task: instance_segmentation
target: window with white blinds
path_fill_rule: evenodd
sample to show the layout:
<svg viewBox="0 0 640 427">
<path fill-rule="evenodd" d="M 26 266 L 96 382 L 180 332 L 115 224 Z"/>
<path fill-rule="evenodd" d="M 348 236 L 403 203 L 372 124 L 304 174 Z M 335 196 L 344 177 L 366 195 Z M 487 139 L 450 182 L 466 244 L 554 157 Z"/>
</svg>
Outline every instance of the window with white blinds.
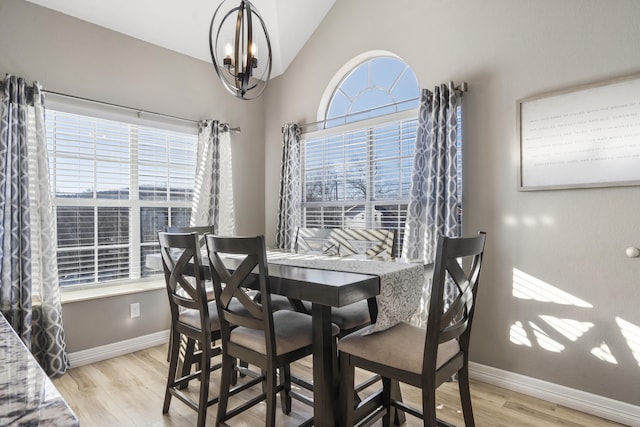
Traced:
<svg viewBox="0 0 640 427">
<path fill-rule="evenodd" d="M 146 266 L 145 259 L 148 254 L 158 253 L 157 233 L 170 225 L 187 225 L 189 221 L 194 178 L 197 138 L 195 126 L 191 133 L 46 109 L 46 125 L 51 183 L 57 222 L 57 255 L 60 286 L 96 284 L 129 279 L 136 279 L 158 273 Z"/>
<path fill-rule="evenodd" d="M 304 227 L 391 229 L 395 231 L 394 256 L 398 254 L 398 242 L 402 241 L 410 188 L 417 127 L 417 120 L 414 113 L 411 118 L 388 121 L 377 119 L 369 123 L 361 123 L 354 129 L 346 130 L 342 127 L 304 135 L 302 140 L 303 176 L 303 195 L 302 214 Z"/>
</svg>

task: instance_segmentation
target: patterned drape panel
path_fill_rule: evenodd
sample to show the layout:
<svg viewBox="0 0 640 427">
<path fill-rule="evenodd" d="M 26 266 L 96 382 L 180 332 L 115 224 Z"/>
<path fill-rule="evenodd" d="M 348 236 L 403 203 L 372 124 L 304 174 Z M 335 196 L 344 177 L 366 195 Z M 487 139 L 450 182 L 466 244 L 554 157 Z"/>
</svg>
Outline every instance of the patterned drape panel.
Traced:
<svg viewBox="0 0 640 427">
<path fill-rule="evenodd" d="M 435 87 L 434 92 L 422 89 L 411 189 L 406 221 L 403 245 L 403 257 L 422 260 L 425 264 L 434 263 L 439 235 L 460 236 L 461 226 L 459 217 L 457 143 L 457 118 L 456 113 L 457 95 L 452 83 Z M 426 324 L 429 295 L 430 281 L 427 282 L 423 294 L 420 310 L 413 322 L 421 325 Z M 447 289 L 447 295 L 454 293 L 455 289 Z"/>
<path fill-rule="evenodd" d="M 281 167 L 279 197 L 278 216 L 276 230 L 276 239 L 275 244 L 277 248 L 290 250 L 294 248 L 296 229 L 300 226 L 301 214 L 300 159 L 300 138 L 301 132 L 298 125 L 292 123 L 285 125 L 283 132 L 283 141 Z"/>
<path fill-rule="evenodd" d="M 8 75 L 5 80 L 0 111 L 0 259 L 0 305 L 2 312 L 48 375 L 64 374 L 69 365 L 63 329 L 56 254 L 56 225 L 49 184 L 48 164 L 44 120 L 43 96 L 37 83 L 28 89 L 23 79 Z"/>
<path fill-rule="evenodd" d="M 194 192 L 190 224 L 194 226 L 205 225 L 213 225 L 216 233 L 230 236 L 235 234 L 235 219 L 233 196 L 232 173 L 232 157 L 229 126 L 214 120 L 201 122 L 199 131 Z"/>
</svg>

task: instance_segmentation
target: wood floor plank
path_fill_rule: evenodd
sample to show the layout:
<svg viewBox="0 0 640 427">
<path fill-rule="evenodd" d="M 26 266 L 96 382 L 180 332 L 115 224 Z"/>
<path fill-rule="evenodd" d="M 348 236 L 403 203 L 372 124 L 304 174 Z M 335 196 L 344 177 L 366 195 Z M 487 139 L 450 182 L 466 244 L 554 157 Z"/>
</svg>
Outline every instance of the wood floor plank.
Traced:
<svg viewBox="0 0 640 427">
<path fill-rule="evenodd" d="M 167 346 L 163 345 L 92 364 L 72 369 L 66 374 L 52 381 L 76 413 L 83 427 L 139 426 L 144 427 L 190 427 L 196 424 L 196 413 L 174 397 L 168 415 L 162 415 L 162 409 L 168 364 L 166 360 Z M 621 427 L 618 424 L 548 402 L 488 384 L 472 381 L 471 388 L 473 407 L 477 427 L 538 427 L 542 426 Z M 437 417 L 458 426 L 464 425 L 456 382 L 444 383 L 437 391 Z M 293 400 L 291 416 L 284 415 L 279 408 L 276 417 L 276 427 L 292 427 L 298 425 L 312 415 L 312 408 L 300 402 Z M 230 426 L 251 427 L 264 424 L 265 407 L 263 403 L 231 420 Z M 292 366 L 292 373 L 307 379 L 312 378 L 312 361 L 310 356 Z M 410 386 L 401 385 L 404 400 L 418 407 L 420 400 L 420 391 Z M 210 392 L 216 395 L 219 382 L 219 371 L 212 374 Z M 207 421 L 213 425 L 216 416 L 217 404 L 208 409 Z M 408 415 L 406 427 L 422 426 L 422 421 Z M 197 380 L 189 386 L 188 392 L 197 397 L 198 385 Z M 369 376 L 366 372 L 356 371 L 356 382 Z M 248 393 L 252 396 L 260 393 L 260 387 L 256 386 Z M 240 398 L 231 398 L 231 404 L 238 404 Z M 250 399 L 249 395 L 243 394 L 242 400 Z"/>
</svg>

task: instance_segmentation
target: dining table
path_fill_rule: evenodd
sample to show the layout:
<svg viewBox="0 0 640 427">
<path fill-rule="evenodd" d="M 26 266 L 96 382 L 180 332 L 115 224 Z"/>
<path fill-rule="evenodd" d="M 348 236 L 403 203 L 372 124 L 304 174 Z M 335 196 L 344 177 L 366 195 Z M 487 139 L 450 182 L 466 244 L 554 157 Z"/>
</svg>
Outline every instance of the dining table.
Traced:
<svg viewBox="0 0 640 427">
<path fill-rule="evenodd" d="M 314 426 L 335 426 L 339 417 L 337 400 L 339 383 L 337 360 L 333 343 L 331 312 L 332 307 L 340 307 L 367 299 L 375 298 L 377 303 L 377 318 L 375 323 L 367 328 L 368 333 L 379 332 L 409 318 L 418 308 L 424 284 L 425 277 L 431 277 L 429 268 L 420 263 L 414 263 L 401 260 L 384 260 L 364 256 L 340 257 L 311 253 L 298 253 L 283 251 L 268 251 L 267 256 L 271 291 L 292 299 L 312 302 L 313 348 Z"/>
<path fill-rule="evenodd" d="M 337 400 L 339 381 L 331 317 L 331 307 L 341 307 L 364 300 L 377 299 L 377 322 L 369 327 L 370 334 L 385 329 L 409 318 L 418 308 L 425 278 L 430 278 L 429 271 L 422 263 L 415 263 L 398 260 L 384 260 L 361 257 L 340 257 L 309 253 L 303 254 L 288 251 L 268 250 L 267 255 L 269 281 L 272 293 L 282 295 L 294 300 L 311 302 L 313 354 L 313 424 L 317 426 L 335 426 L 339 417 Z M 207 261 L 201 263 L 200 276 L 206 279 L 210 278 Z M 226 257 L 224 262 L 232 269 L 242 260 L 232 257 Z M 147 259 L 147 267 L 157 267 L 159 260 Z"/>
</svg>

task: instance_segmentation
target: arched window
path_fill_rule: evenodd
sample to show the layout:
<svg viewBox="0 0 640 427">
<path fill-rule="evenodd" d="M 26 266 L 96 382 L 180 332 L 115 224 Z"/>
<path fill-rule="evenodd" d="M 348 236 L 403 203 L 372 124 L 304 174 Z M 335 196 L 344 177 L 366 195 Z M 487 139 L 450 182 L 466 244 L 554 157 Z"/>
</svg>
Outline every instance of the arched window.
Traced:
<svg viewBox="0 0 640 427">
<path fill-rule="evenodd" d="M 393 229 L 396 235 L 393 256 L 399 255 L 409 196 L 417 127 L 417 120 L 420 90 L 415 75 L 408 65 L 395 56 L 382 55 L 359 60 L 355 66 L 346 67 L 334 78 L 320 107 L 320 131 L 305 130 L 302 139 L 302 180 L 303 184 L 302 225 L 306 227 Z"/>
<path fill-rule="evenodd" d="M 330 127 L 415 108 L 418 106 L 419 87 L 414 73 L 403 61 L 395 57 L 374 57 L 358 65 L 347 74 L 336 87 L 327 106 L 325 115 L 326 127 Z"/>
</svg>

